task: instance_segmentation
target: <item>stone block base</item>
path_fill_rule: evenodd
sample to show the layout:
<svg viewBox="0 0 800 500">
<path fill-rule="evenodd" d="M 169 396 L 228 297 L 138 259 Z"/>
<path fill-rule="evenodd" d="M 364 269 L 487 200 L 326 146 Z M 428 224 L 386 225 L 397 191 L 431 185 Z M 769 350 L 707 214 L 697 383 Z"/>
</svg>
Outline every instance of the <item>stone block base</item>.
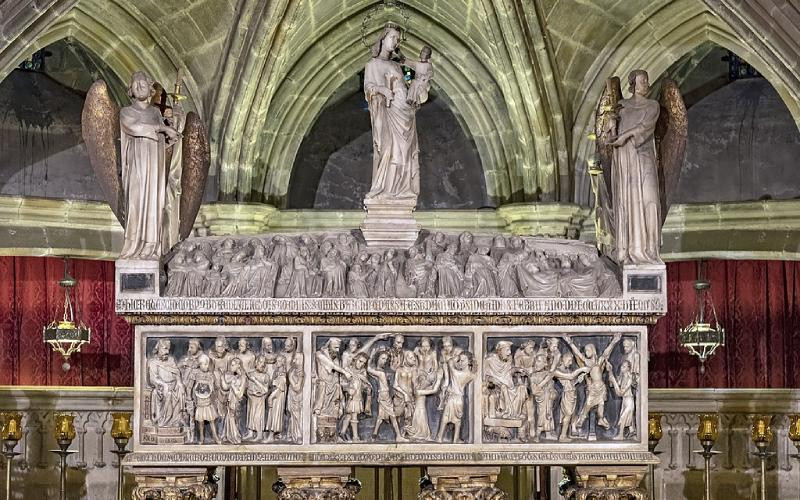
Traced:
<svg viewBox="0 0 800 500">
<path fill-rule="evenodd" d="M 414 245 L 417 240 L 420 227 L 413 216 L 413 206 L 396 204 L 382 203 L 371 201 L 364 201 L 367 213 L 360 228 L 369 248 L 382 248 L 407 249 Z"/>
<path fill-rule="evenodd" d="M 115 280 L 116 298 L 120 299 L 133 298 L 160 298 L 163 284 L 166 280 L 160 261 L 151 260 L 116 260 L 115 265 Z"/>
</svg>

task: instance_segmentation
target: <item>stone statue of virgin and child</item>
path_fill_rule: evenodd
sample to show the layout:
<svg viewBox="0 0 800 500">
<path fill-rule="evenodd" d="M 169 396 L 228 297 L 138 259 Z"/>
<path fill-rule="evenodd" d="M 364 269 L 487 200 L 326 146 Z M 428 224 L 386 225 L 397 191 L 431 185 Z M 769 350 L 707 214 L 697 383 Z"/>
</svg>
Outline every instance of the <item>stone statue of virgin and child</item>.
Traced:
<svg viewBox="0 0 800 500">
<path fill-rule="evenodd" d="M 419 175 L 419 151 L 416 124 L 416 111 L 427 99 L 433 67 L 429 61 L 431 50 L 427 45 L 422 48 L 419 61 L 404 58 L 398 50 L 402 32 L 395 26 L 388 23 L 371 49 L 371 58 L 365 67 L 364 90 L 370 113 L 373 139 L 373 171 L 371 187 L 365 199 L 365 203 L 371 201 L 416 206 L 420 188 Z M 402 65 L 414 69 L 415 77 L 407 86 L 404 76 Z"/>
</svg>

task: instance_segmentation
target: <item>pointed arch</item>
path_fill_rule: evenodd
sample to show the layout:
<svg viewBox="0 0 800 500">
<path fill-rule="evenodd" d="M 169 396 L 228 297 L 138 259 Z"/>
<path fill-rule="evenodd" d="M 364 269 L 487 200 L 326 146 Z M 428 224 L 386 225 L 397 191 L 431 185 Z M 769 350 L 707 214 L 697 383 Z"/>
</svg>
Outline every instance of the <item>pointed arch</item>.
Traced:
<svg viewBox="0 0 800 500">
<path fill-rule="evenodd" d="M 586 167 L 594 155 L 594 144 L 589 138 L 589 134 L 593 129 L 595 108 L 607 78 L 613 75 L 625 76 L 633 69 L 640 68 L 647 70 L 650 74 L 651 81 L 655 81 L 674 63 L 706 42 L 712 42 L 741 56 L 760 72 L 774 86 L 789 109 L 796 122 L 800 123 L 800 105 L 789 83 L 752 47 L 730 30 L 724 21 L 693 0 L 679 0 L 669 4 L 656 12 L 649 19 L 639 20 L 627 30 L 622 32 L 609 43 L 608 56 L 597 60 L 588 71 L 582 87 L 587 89 L 579 103 L 572 135 L 576 177 L 575 184 L 575 202 L 583 204 L 588 204 L 590 189 Z"/>
<path fill-rule="evenodd" d="M 174 81 L 178 68 L 174 61 L 180 61 L 174 46 L 166 38 L 158 35 L 152 22 L 137 10 L 131 3 L 118 0 L 53 1 L 44 9 L 39 10 L 29 5 L 24 11 L 30 17 L 25 28 L 19 31 L 11 42 L 0 50 L 0 77 L 4 76 L 33 52 L 63 38 L 72 37 L 105 61 L 111 70 L 123 81 L 127 81 L 135 70 L 144 70 L 166 85 Z M 202 100 L 194 97 L 199 95 L 197 81 L 190 72 L 184 70 L 184 87 L 189 100 L 189 106 L 202 115 Z"/>
</svg>

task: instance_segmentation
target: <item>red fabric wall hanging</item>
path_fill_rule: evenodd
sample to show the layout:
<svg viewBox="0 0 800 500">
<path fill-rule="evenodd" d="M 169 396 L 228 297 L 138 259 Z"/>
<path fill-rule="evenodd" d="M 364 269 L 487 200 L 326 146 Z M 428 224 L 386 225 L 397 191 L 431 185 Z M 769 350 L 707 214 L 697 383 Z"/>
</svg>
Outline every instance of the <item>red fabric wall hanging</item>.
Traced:
<svg viewBox="0 0 800 500">
<path fill-rule="evenodd" d="M 77 299 L 76 316 L 91 329 L 91 342 L 71 359 L 72 368 L 66 373 L 61 369 L 62 357 L 43 342 L 43 327 L 63 315 L 64 293 L 58 282 L 63 276 L 64 268 L 63 260 L 56 258 L 22 257 L 0 257 L 0 384 L 20 385 L 131 386 L 133 378 L 132 327 L 114 313 L 114 263 L 109 261 L 70 260 L 70 274 L 79 281 L 72 299 Z"/>
<path fill-rule="evenodd" d="M 668 263 L 668 314 L 650 330 L 650 386 L 655 388 L 674 387 L 800 388 L 800 339 L 800 262 L 770 261 L 708 261 L 706 275 L 710 280 L 718 316 L 727 333 L 727 345 L 717 351 L 707 364 L 707 373 L 700 378 L 697 359 L 677 345 L 677 330 L 691 321 L 695 303 L 693 284 L 697 274 L 697 262 L 688 261 Z M 92 329 L 92 340 L 72 361 L 73 368 L 65 374 L 61 368 L 61 356 L 52 352 L 42 341 L 42 327 L 63 313 L 63 294 L 57 282 L 63 276 L 63 261 L 55 258 L 21 257 L 0 257 L 0 384 L 27 385 L 44 385 L 131 386 L 133 376 L 132 328 L 114 312 L 114 263 L 109 261 L 75 260 L 71 262 L 72 275 L 78 280 L 77 295 L 79 317 Z"/>
</svg>

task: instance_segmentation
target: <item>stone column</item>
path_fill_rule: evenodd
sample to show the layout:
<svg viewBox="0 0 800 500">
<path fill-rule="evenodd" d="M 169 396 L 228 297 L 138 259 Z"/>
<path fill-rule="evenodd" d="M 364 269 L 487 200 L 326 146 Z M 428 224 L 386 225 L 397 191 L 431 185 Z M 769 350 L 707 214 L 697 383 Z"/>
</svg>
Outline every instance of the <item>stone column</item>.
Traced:
<svg viewBox="0 0 800 500">
<path fill-rule="evenodd" d="M 600 500 L 627 500 L 631 499 L 644 500 L 648 498 L 646 487 L 640 486 L 647 472 L 647 466 L 634 465 L 630 466 L 618 465 L 620 466 L 577 466 L 569 469 L 575 482 L 566 489 L 564 497 L 569 500 L 586 500 L 590 498 Z"/>
<path fill-rule="evenodd" d="M 162 500 L 213 500 L 217 493 L 217 484 L 209 479 L 214 470 L 206 467 L 134 467 L 133 471 L 136 485 L 132 492 L 132 499 L 137 500 L 157 499 Z"/>
<path fill-rule="evenodd" d="M 350 477 L 351 467 L 278 467 L 277 471 L 279 479 L 272 488 L 277 495 L 279 500 L 294 500 L 298 499 L 319 500 L 355 500 L 357 494 L 361 488 L 361 483 Z"/>
<path fill-rule="evenodd" d="M 507 494 L 495 486 L 500 470 L 500 466 L 453 466 L 451 467 L 428 467 L 427 471 L 430 483 L 423 485 L 418 497 L 419 500 L 506 500 Z"/>
</svg>

